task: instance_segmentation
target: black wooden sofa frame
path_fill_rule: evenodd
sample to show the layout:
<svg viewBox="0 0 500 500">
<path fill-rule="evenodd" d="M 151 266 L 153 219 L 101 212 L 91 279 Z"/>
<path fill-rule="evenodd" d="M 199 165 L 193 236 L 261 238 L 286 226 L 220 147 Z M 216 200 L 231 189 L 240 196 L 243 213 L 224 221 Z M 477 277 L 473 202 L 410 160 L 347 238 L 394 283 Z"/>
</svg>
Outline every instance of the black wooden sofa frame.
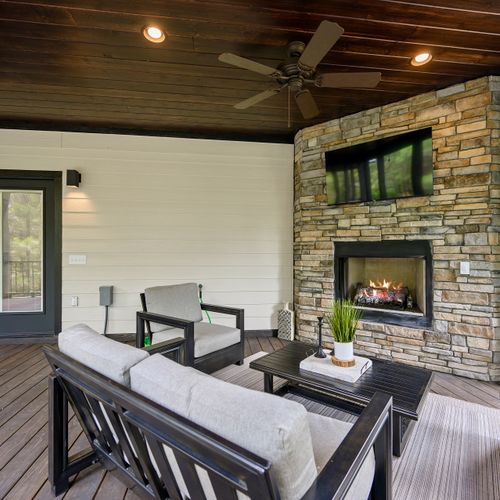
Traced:
<svg viewBox="0 0 500 500">
<path fill-rule="evenodd" d="M 98 462 L 107 469 L 117 474 L 125 484 L 141 497 L 160 499 L 171 498 L 180 500 L 182 496 L 164 451 L 163 444 L 171 447 L 184 478 L 191 499 L 206 499 L 195 466 L 199 465 L 207 471 L 218 500 L 236 499 L 236 490 L 241 491 L 253 500 L 279 499 L 279 494 L 271 478 L 269 462 L 141 396 L 127 388 L 108 379 L 51 347 L 43 347 L 52 370 L 49 380 L 49 479 L 54 495 L 59 495 L 68 490 L 70 478 L 81 471 Z M 392 494 L 392 435 L 391 431 L 392 399 L 388 394 L 376 393 L 343 441 L 301 500 L 343 499 L 367 455 L 373 447 L 376 461 L 375 474 L 371 495 L 372 500 L 390 499 Z M 91 445 L 91 449 L 70 457 L 68 437 L 68 402 L 70 403 Z M 150 352 L 177 352 L 177 341 L 168 341 L 146 349 Z M 148 451 L 148 446 L 154 456 L 155 467 Z M 113 431 L 118 438 L 118 443 L 113 437 Z"/>
<path fill-rule="evenodd" d="M 244 325 L 244 309 L 201 303 L 202 310 L 236 316 L 236 328 L 240 330 L 240 342 L 230 346 L 199 357 L 195 359 L 194 352 L 194 322 L 183 319 L 148 312 L 146 304 L 145 294 L 141 293 L 140 295 L 143 312 L 137 312 L 136 321 L 136 347 L 140 348 L 144 347 L 146 332 L 152 340 L 155 333 L 151 331 L 150 324 L 152 322 L 184 330 L 185 343 L 183 349 L 183 355 L 181 363 L 187 366 L 193 366 L 199 370 L 208 374 L 232 364 L 242 364 L 244 357 L 245 336 Z"/>
</svg>

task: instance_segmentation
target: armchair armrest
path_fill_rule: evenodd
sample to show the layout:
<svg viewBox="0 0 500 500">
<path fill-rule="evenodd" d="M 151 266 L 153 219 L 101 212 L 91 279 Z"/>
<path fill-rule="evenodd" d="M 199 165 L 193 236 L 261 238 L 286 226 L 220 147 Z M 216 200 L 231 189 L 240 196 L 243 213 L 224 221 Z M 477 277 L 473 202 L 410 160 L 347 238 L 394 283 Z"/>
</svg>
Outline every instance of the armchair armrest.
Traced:
<svg viewBox="0 0 500 500">
<path fill-rule="evenodd" d="M 194 363 L 194 323 L 195 322 L 148 312 L 138 311 L 136 314 L 136 347 L 140 348 L 144 348 L 145 332 L 145 323 L 148 321 L 176 328 L 184 329 L 184 336 L 183 341 L 185 349 L 184 350 L 184 363 L 191 367 Z M 150 334 L 154 337 L 154 332 Z"/>
<path fill-rule="evenodd" d="M 152 345 L 143 347 L 142 350 L 146 351 L 151 355 L 158 353 L 164 355 L 168 353 L 174 353 L 174 360 L 179 363 L 179 351 L 184 345 L 186 339 L 179 337 L 173 339 L 162 342 Z"/>
<path fill-rule="evenodd" d="M 392 397 L 386 394 L 377 392 L 373 397 L 352 428 L 301 500 L 319 500 L 342 499 L 348 491 L 367 455 L 373 446 L 375 454 L 375 474 L 370 498 L 374 500 L 390 500 L 392 496 Z"/>
<path fill-rule="evenodd" d="M 202 310 L 224 314 L 236 316 L 236 328 L 241 329 L 242 339 L 243 340 L 244 333 L 244 309 L 237 308 L 210 304 L 202 303 L 201 306 Z"/>
<path fill-rule="evenodd" d="M 138 311 L 137 314 L 137 319 L 140 319 L 142 322 L 149 321 L 171 327 L 175 328 L 179 328 L 183 329 L 192 324 L 194 324 L 194 322 L 187 320 L 163 315 L 154 313 Z"/>
<path fill-rule="evenodd" d="M 237 316 L 244 313 L 244 309 L 230 307 L 210 304 L 202 303 L 201 308 L 208 311 Z"/>
</svg>

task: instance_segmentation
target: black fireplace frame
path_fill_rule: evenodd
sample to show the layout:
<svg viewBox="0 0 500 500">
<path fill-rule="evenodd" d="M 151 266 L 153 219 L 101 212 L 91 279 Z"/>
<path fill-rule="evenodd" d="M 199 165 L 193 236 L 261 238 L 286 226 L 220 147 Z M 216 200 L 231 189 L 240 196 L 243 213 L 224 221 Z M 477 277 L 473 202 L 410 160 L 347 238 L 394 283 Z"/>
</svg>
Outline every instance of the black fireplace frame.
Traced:
<svg viewBox="0 0 500 500">
<path fill-rule="evenodd" d="M 427 328 L 432 326 L 433 312 L 433 289 L 432 254 L 430 241 L 425 240 L 392 240 L 376 242 L 333 242 L 334 248 L 334 275 L 335 279 L 334 288 L 336 298 L 345 298 L 347 294 L 347 259 L 351 257 L 377 258 L 425 258 L 425 306 L 426 311 L 424 316 L 416 316 L 385 310 L 363 310 L 362 319 L 371 322 L 384 323 L 416 328 Z"/>
</svg>

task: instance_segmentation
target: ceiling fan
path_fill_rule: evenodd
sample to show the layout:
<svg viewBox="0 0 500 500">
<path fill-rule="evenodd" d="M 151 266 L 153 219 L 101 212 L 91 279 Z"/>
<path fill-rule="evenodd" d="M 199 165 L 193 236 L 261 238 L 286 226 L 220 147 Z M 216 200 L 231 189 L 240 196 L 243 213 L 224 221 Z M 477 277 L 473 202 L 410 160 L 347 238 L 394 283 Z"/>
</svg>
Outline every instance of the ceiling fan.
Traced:
<svg viewBox="0 0 500 500">
<path fill-rule="evenodd" d="M 309 89 L 304 87 L 308 84 L 313 84 L 318 87 L 337 88 L 372 88 L 377 86 L 381 78 L 381 72 L 320 73 L 315 70 L 317 66 L 330 50 L 344 32 L 343 28 L 336 23 L 323 20 L 307 45 L 298 41 L 291 42 L 288 46 L 286 59 L 276 68 L 271 67 L 231 53 L 223 53 L 218 56 L 219 61 L 267 76 L 274 80 L 274 85 L 268 89 L 234 105 L 235 109 L 246 109 L 278 93 L 286 87 L 293 93 L 297 106 L 305 119 L 313 118 L 319 114 L 319 109 Z"/>
</svg>

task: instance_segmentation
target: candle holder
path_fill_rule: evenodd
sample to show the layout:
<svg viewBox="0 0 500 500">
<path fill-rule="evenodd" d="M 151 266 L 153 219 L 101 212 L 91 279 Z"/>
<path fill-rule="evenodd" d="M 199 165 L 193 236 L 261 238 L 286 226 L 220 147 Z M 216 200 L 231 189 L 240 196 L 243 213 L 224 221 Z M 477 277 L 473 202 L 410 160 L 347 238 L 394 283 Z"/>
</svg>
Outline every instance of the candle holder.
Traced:
<svg viewBox="0 0 500 500">
<path fill-rule="evenodd" d="M 323 317 L 319 316 L 318 319 L 319 334 L 318 335 L 318 349 L 314 356 L 318 358 L 326 358 L 327 356 L 322 348 L 322 329 Z"/>
</svg>

